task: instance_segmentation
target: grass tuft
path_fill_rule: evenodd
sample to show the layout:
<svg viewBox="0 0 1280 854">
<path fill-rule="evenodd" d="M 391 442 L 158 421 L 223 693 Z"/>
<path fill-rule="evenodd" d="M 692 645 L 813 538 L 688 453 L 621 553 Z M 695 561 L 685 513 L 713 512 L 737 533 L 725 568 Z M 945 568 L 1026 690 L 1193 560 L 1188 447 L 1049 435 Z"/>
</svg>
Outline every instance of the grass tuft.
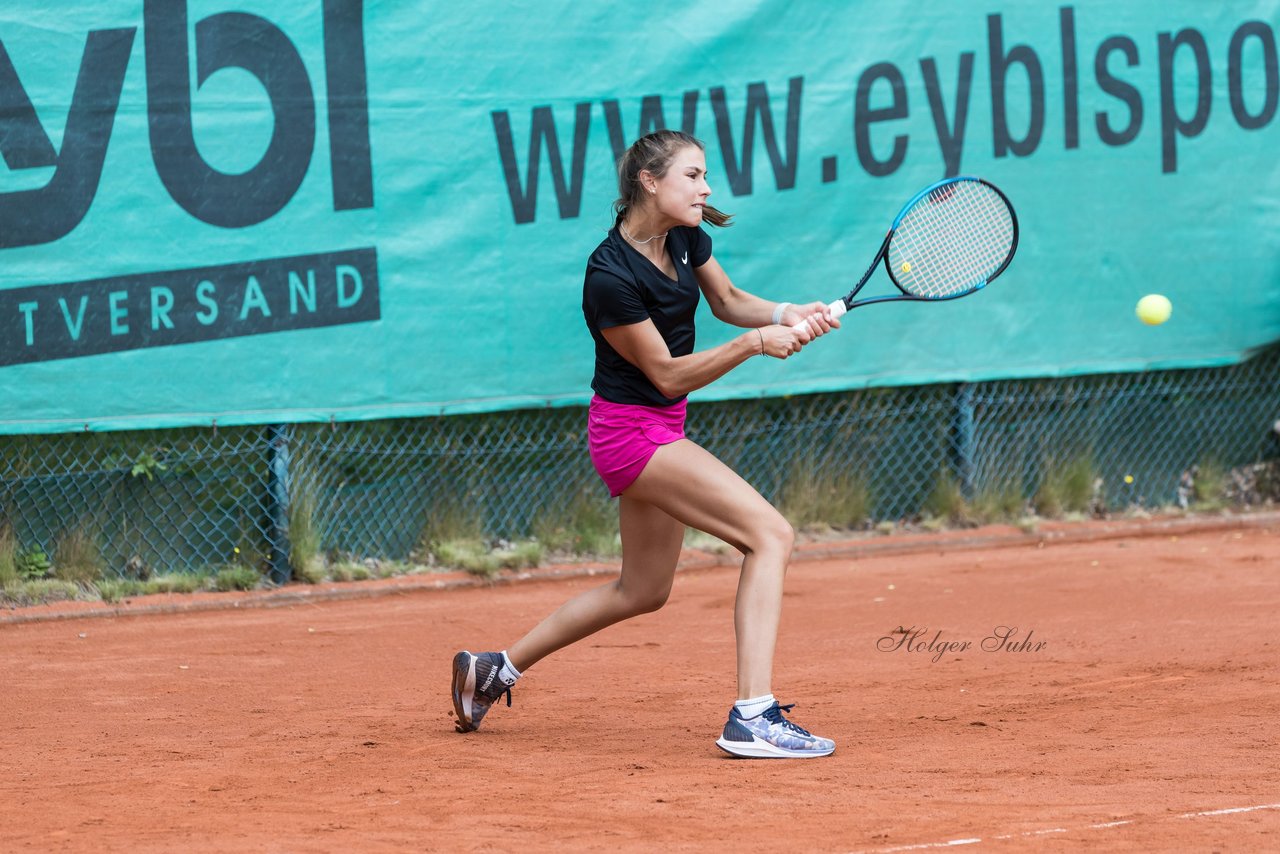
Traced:
<svg viewBox="0 0 1280 854">
<path fill-rule="evenodd" d="M 90 586 L 104 577 L 106 567 L 99 541 L 89 522 L 83 521 L 59 537 L 54 547 L 54 560 L 51 573 L 58 579 L 83 586 Z"/>
<path fill-rule="evenodd" d="M 145 582 L 146 592 L 156 594 L 179 594 L 192 593 L 208 589 L 210 580 L 207 575 L 187 573 L 172 573 L 157 576 Z"/>
<path fill-rule="evenodd" d="M 1227 491 L 1229 480 L 1229 473 L 1225 467 L 1214 458 L 1205 458 L 1193 470 L 1193 486 L 1192 493 L 1193 509 L 1202 512 L 1216 512 L 1225 509 L 1228 504 Z"/>
<path fill-rule="evenodd" d="M 959 482 L 944 470 L 939 472 L 933 488 L 925 500 L 923 510 L 927 517 L 945 524 L 963 524 L 968 521 L 969 511 Z"/>
<path fill-rule="evenodd" d="M 537 540 L 525 540 L 513 544 L 508 548 L 498 550 L 497 554 L 501 565 L 505 568 L 516 570 L 524 568 L 531 568 L 540 565 L 545 556 L 545 546 Z"/>
<path fill-rule="evenodd" d="M 147 583 L 136 579 L 118 578 L 99 580 L 93 585 L 99 596 L 104 602 L 115 603 L 130 597 L 144 595 L 149 592 L 147 588 Z"/>
<path fill-rule="evenodd" d="M 869 517 L 872 498 L 869 484 L 860 473 L 836 467 L 817 465 L 811 459 L 799 463 L 794 467 L 781 492 L 778 502 L 778 509 L 796 529 L 805 529 L 819 524 L 839 529 L 857 528 L 863 526 Z"/>
<path fill-rule="evenodd" d="M 362 581 L 372 579 L 373 573 L 369 567 L 361 563 L 348 560 L 334 562 L 329 568 L 329 578 L 334 581 L 341 582 Z"/>
<path fill-rule="evenodd" d="M 484 578 L 494 578 L 501 568 L 497 556 L 487 548 L 484 542 L 478 539 L 459 539 L 437 543 L 433 548 L 433 555 L 446 567 L 461 569 Z"/>
<path fill-rule="evenodd" d="M 315 520 L 315 500 L 308 490 L 298 490 L 289 506 L 290 546 L 289 561 L 293 577 L 302 582 L 313 584 L 323 581 L 326 573 L 325 560 L 322 550 L 321 535 Z"/>
<path fill-rule="evenodd" d="M 975 521 L 982 523 L 1013 522 L 1023 517 L 1026 507 L 1026 503 L 1021 484 L 1014 479 L 1010 478 L 1003 481 L 984 485 L 974 497 L 970 505 L 970 513 Z"/>
<path fill-rule="evenodd" d="M 57 579 L 31 579 L 5 588 L 5 597 L 18 606 L 33 605 L 59 601 L 72 601 L 81 598 L 85 592 L 81 587 L 73 583 Z"/>
<path fill-rule="evenodd" d="M 0 586 L 5 588 L 18 583 L 21 579 L 17 564 L 18 548 L 17 541 L 11 529 L 7 526 L 0 526 Z"/>
<path fill-rule="evenodd" d="M 1063 462 L 1051 458 L 1044 461 L 1039 487 L 1032 499 L 1032 505 L 1039 516 L 1046 518 L 1057 518 L 1072 514 L 1089 514 L 1093 509 L 1098 472 L 1091 454 L 1084 454 Z"/>
<path fill-rule="evenodd" d="M 247 591 L 256 588 L 262 581 L 261 575 L 254 569 L 243 566 L 224 567 L 215 574 L 213 581 L 214 589 L 222 592 L 237 591 Z"/>
<path fill-rule="evenodd" d="M 585 489 L 579 491 L 568 505 L 557 511 L 548 511 L 536 519 L 532 527 L 534 538 L 549 551 L 603 557 L 617 556 L 621 551 L 617 512 L 612 503 Z"/>
<path fill-rule="evenodd" d="M 436 544 L 449 541 L 483 538 L 483 523 L 480 513 L 475 507 L 455 502 L 433 505 L 419 539 L 424 551 L 431 552 Z"/>
<path fill-rule="evenodd" d="M 290 562 L 293 580 L 309 584 L 319 584 L 326 580 L 331 570 L 326 564 L 322 557 L 308 560 L 294 560 L 291 551 Z"/>
<path fill-rule="evenodd" d="M 433 549 L 434 558 L 445 567 L 463 570 L 486 579 L 493 579 L 502 569 L 515 570 L 538 566 L 544 558 L 546 547 L 535 539 L 513 543 L 502 542 L 493 546 L 480 539 L 460 539 L 438 543 Z"/>
</svg>

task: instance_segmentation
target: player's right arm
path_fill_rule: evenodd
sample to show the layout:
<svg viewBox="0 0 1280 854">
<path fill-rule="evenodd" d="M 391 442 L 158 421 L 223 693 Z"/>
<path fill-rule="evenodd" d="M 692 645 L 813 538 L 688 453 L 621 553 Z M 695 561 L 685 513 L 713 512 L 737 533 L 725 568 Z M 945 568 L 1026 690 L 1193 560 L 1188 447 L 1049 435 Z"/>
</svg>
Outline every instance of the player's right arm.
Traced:
<svg viewBox="0 0 1280 854">
<path fill-rule="evenodd" d="M 612 348 L 626 360 L 641 370 L 660 393 L 669 398 L 679 397 L 709 384 L 752 357 L 761 354 L 762 345 L 765 354 L 779 358 L 785 358 L 800 349 L 807 339 L 790 327 L 775 325 L 750 330 L 718 346 L 679 357 L 672 356 L 665 341 L 651 320 L 602 329 L 601 333 Z"/>
</svg>

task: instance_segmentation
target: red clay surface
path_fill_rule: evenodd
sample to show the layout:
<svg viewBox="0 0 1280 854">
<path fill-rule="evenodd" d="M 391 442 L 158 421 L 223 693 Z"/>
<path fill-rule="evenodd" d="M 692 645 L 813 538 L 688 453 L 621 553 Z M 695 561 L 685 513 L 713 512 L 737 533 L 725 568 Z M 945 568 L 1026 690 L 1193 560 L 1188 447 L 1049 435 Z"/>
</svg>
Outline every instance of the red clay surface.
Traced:
<svg viewBox="0 0 1280 854">
<path fill-rule="evenodd" d="M 667 608 L 595 635 L 533 667 L 514 691 L 514 708 L 496 707 L 478 734 L 454 734 L 447 690 L 450 657 L 457 648 L 501 648 L 573 593 L 603 579 L 575 577 L 438 591 L 406 583 L 356 586 L 367 598 L 314 601 L 280 594 L 167 603 L 168 614 L 147 600 L 88 619 L 83 605 L 28 609 L 0 615 L 0 849 L 19 851 L 779 850 L 824 851 L 932 850 L 975 839 L 979 850 L 1279 850 L 1280 840 L 1280 516 L 1201 523 L 1076 525 L 1031 536 L 1003 530 L 809 547 L 790 567 L 774 690 L 801 724 L 838 741 L 833 757 L 807 762 L 728 759 L 713 744 L 734 695 L 732 605 L 737 572 L 704 559 L 679 574 Z M 982 642 L 1002 627 L 1016 627 L 1017 650 L 983 651 Z M 194 601 L 242 607 L 181 612 Z M 900 645 L 899 627 L 921 632 Z"/>
</svg>

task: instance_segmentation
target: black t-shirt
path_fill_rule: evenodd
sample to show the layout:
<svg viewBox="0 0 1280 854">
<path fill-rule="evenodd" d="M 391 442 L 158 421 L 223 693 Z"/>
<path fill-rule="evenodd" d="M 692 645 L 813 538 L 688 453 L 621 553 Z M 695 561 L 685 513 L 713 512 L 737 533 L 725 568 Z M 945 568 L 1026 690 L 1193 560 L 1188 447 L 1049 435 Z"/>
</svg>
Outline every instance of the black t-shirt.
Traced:
<svg viewBox="0 0 1280 854">
<path fill-rule="evenodd" d="M 712 239 L 699 227 L 675 227 L 668 232 L 665 245 L 677 272 L 677 280 L 671 279 L 625 241 L 615 226 L 589 258 L 584 281 L 583 314 L 595 342 L 596 360 L 592 387 L 601 398 L 615 403 L 663 406 L 676 404 L 685 397 L 670 398 L 663 396 L 638 367 L 631 364 L 611 347 L 600 330 L 652 320 L 674 357 L 687 355 L 695 349 L 694 317 L 700 293 L 693 269 L 706 263 L 712 255 Z"/>
</svg>

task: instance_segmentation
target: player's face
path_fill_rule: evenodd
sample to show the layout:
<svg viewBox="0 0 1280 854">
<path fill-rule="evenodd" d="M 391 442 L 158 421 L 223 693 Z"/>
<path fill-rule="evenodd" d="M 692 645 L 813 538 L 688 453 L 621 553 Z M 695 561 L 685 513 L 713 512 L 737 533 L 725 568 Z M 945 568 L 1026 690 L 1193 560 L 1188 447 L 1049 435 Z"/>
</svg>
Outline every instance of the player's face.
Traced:
<svg viewBox="0 0 1280 854">
<path fill-rule="evenodd" d="M 700 147 L 689 145 L 677 152 L 664 176 L 656 181 L 655 201 L 658 212 L 682 225 L 696 226 L 702 223 L 703 208 L 711 191 L 706 179 L 705 155 Z"/>
</svg>

